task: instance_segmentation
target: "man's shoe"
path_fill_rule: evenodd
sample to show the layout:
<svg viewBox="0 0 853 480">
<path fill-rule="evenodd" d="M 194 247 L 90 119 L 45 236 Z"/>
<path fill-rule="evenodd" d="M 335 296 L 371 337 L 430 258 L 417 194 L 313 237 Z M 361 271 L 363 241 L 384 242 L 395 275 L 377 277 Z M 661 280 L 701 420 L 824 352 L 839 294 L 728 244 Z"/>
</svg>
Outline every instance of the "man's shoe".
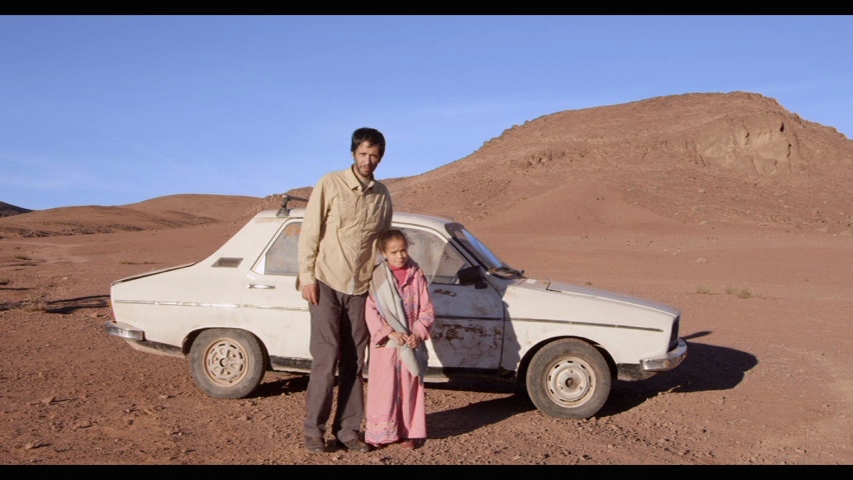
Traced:
<svg viewBox="0 0 853 480">
<path fill-rule="evenodd" d="M 337 441 L 339 445 L 351 451 L 355 451 L 365 453 L 369 452 L 371 449 L 368 444 L 363 442 L 359 438 L 355 438 L 345 442 L 340 440 Z"/>
<path fill-rule="evenodd" d="M 305 436 L 304 440 L 306 449 L 313 452 L 326 452 L 326 447 L 324 439 L 320 437 L 313 437 Z"/>
</svg>

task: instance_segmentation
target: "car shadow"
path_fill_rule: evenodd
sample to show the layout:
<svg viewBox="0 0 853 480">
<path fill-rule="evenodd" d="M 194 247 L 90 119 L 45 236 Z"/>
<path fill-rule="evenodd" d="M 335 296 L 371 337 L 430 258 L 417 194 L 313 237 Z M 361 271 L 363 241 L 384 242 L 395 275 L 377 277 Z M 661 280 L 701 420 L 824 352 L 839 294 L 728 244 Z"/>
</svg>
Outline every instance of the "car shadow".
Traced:
<svg viewBox="0 0 853 480">
<path fill-rule="evenodd" d="M 484 426 L 498 423 L 510 417 L 536 409 L 520 384 L 510 380 L 491 381 L 479 379 L 453 379 L 449 382 L 443 383 L 427 383 L 428 397 L 430 390 L 455 391 L 466 391 L 484 393 L 506 394 L 499 398 L 469 404 L 462 407 L 439 411 L 430 412 L 427 405 L 427 420 L 430 432 L 430 438 L 449 438 L 474 431 Z"/>
<path fill-rule="evenodd" d="M 59 314 L 67 314 L 72 313 L 80 309 L 96 309 L 109 307 L 109 295 L 95 295 L 57 300 L 49 300 L 45 297 L 39 296 L 26 299 L 16 302 L 6 302 L 0 303 L 0 311 L 22 309 L 34 311 L 42 311 L 46 313 Z M 16 290 L 29 290 L 25 288 Z"/>
<path fill-rule="evenodd" d="M 266 377 L 251 396 L 254 397 L 273 397 L 296 393 L 303 392 L 307 389 L 309 374 L 273 372 L 267 372 Z"/>
<path fill-rule="evenodd" d="M 91 296 L 87 296 L 61 300 L 47 301 L 44 310 L 47 313 L 51 313 L 68 314 L 80 309 L 85 309 L 109 307 L 109 295 L 95 295 Z"/>
<path fill-rule="evenodd" d="M 688 356 L 676 369 L 658 374 L 648 379 L 637 381 L 615 381 L 609 399 L 598 413 L 596 417 L 606 417 L 627 411 L 664 392 L 673 393 L 688 393 L 732 389 L 744 379 L 745 374 L 758 364 L 758 358 L 749 353 L 727 347 L 692 342 L 688 342 Z M 712 332 L 700 332 L 687 337 L 682 337 L 685 341 L 709 335 Z"/>
<path fill-rule="evenodd" d="M 688 343 L 688 356 L 676 369 L 658 374 L 648 379 L 636 381 L 614 381 L 609 399 L 595 417 L 600 418 L 616 415 L 630 410 L 663 393 L 687 393 L 733 389 L 744 379 L 745 374 L 758 364 L 758 359 L 754 355 L 730 348 L 687 341 L 708 335 L 712 332 L 700 332 L 684 338 Z M 510 380 L 493 381 L 474 378 L 458 378 L 444 383 L 427 383 L 427 390 L 466 391 L 502 394 L 506 396 L 447 410 L 430 412 L 428 407 L 427 419 L 431 438 L 448 438 L 471 432 L 488 425 L 498 423 L 510 417 L 536 409 L 520 385 Z M 308 374 L 293 374 L 269 373 L 267 377 L 252 396 L 269 397 L 302 392 L 307 388 Z"/>
<path fill-rule="evenodd" d="M 749 353 L 730 348 L 692 342 L 688 342 L 688 357 L 674 370 L 660 373 L 648 379 L 637 381 L 614 381 L 609 399 L 595 417 L 601 418 L 616 415 L 636 407 L 664 392 L 675 393 L 691 393 L 695 392 L 732 389 L 742 381 L 746 373 L 758 364 L 758 359 Z M 509 393 L 507 397 L 475 403 L 463 407 L 428 414 L 431 436 L 438 438 L 450 437 L 474 431 L 483 426 L 499 422 L 509 417 L 536 409 L 527 394 L 511 383 L 500 383 L 494 384 L 468 384 L 463 387 L 457 386 L 427 385 L 433 389 L 458 389 L 499 393 Z M 708 336 L 711 332 L 701 332 L 684 338 L 685 340 Z"/>
<path fill-rule="evenodd" d="M 535 407 L 529 399 L 526 394 L 517 392 L 508 396 L 467 405 L 463 407 L 427 414 L 427 422 L 429 426 L 430 438 L 442 439 L 456 436 L 474 431 L 485 426 L 498 423 L 515 415 L 535 410 Z"/>
</svg>

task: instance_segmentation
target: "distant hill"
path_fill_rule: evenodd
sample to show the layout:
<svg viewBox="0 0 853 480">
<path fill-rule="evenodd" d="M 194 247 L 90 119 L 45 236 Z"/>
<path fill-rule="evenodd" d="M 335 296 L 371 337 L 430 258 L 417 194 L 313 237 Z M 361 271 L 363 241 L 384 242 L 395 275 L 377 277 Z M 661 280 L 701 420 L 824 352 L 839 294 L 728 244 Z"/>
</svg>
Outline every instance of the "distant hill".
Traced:
<svg viewBox="0 0 853 480">
<path fill-rule="evenodd" d="M 619 105 L 558 112 L 507 129 L 471 155 L 420 175 L 390 180 L 396 207 L 454 217 L 466 222 L 507 223 L 506 215 L 512 209 L 516 223 L 523 220 L 525 207 L 548 211 L 555 222 L 580 220 L 602 203 L 617 201 L 633 205 L 662 218 L 689 224 L 734 224 L 808 229 L 849 234 L 853 225 L 853 142 L 835 129 L 808 121 L 784 109 L 776 100 L 751 92 L 689 94 L 661 97 Z"/>
<path fill-rule="evenodd" d="M 397 210 L 442 215 L 487 228 L 526 232 L 547 231 L 557 226 L 573 233 L 629 225 L 635 228 L 676 229 L 697 226 L 733 225 L 808 230 L 844 235 L 853 233 L 853 142 L 835 129 L 806 120 L 786 110 L 776 100 L 756 93 L 737 92 L 729 93 L 698 93 L 659 97 L 624 104 L 558 112 L 506 129 L 500 136 L 488 140 L 473 154 L 417 176 L 385 179 Z M 243 222 L 259 210 L 281 206 L 280 193 L 261 198 L 187 194 L 163 197 L 120 207 L 69 207 L 24 213 L 0 219 L 0 236 L 39 236 L 169 228 L 215 222 Z M 549 224 L 531 220 L 531 210 L 550 218 Z M 311 185 L 288 192 L 308 198 Z"/>
<path fill-rule="evenodd" d="M 221 222 L 230 222 L 247 218 L 250 212 L 262 199 L 258 197 L 191 194 L 183 194 L 155 198 L 142 202 L 121 206 L 81 206 L 63 207 L 34 211 L 0 219 L 0 237 L 38 237 L 60 235 L 69 235 L 148 230 L 189 226 Z"/>
<path fill-rule="evenodd" d="M 0 218 L 10 216 L 16 215 L 24 213 L 31 212 L 32 210 L 27 209 L 13 205 L 0 201 Z"/>
</svg>

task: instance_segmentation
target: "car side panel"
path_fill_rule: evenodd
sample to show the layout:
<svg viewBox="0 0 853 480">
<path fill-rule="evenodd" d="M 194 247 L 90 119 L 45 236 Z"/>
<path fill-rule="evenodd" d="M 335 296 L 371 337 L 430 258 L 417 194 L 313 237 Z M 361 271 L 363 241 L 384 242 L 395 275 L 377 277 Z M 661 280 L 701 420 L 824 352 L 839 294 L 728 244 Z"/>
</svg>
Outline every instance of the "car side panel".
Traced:
<svg viewBox="0 0 853 480">
<path fill-rule="evenodd" d="M 197 329 L 224 326 L 244 326 L 244 318 L 240 307 L 241 301 L 240 297 L 242 276 L 231 269 L 212 268 L 202 263 L 185 268 L 114 284 L 111 289 L 111 300 L 115 319 L 145 331 L 145 340 L 180 347 L 188 334 Z"/>
<path fill-rule="evenodd" d="M 310 316 L 307 303 L 295 287 L 296 277 L 291 275 L 267 275 L 251 272 L 246 277 L 246 284 L 243 288 L 244 293 L 243 312 L 254 333 L 259 337 L 266 347 L 270 356 L 297 359 L 310 359 L 309 345 L 310 331 Z"/>
<path fill-rule="evenodd" d="M 432 339 L 427 344 L 429 350 L 431 367 L 482 369 L 496 369 L 500 364 L 501 353 L 504 334 L 504 307 L 502 299 L 495 289 L 490 286 L 478 290 L 474 285 L 431 284 L 430 290 L 436 313 L 436 321 L 432 329 Z"/>
<path fill-rule="evenodd" d="M 508 339 L 505 345 L 505 368 L 509 368 L 510 360 L 523 356 L 529 348 L 549 338 L 571 336 L 584 338 L 598 344 L 608 352 L 616 363 L 637 364 L 643 359 L 664 356 L 669 348 L 670 333 L 675 319 L 670 315 L 659 311 L 594 297 L 573 295 L 553 291 L 511 287 L 506 290 L 505 300 L 509 306 Z"/>
</svg>

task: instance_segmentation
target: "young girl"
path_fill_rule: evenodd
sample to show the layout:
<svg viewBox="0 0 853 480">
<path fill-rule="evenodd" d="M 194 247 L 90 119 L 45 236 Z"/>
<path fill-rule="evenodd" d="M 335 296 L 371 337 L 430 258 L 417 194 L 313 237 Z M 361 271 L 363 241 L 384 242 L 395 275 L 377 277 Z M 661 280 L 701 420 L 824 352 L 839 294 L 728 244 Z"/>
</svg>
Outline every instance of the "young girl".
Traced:
<svg viewBox="0 0 853 480">
<path fill-rule="evenodd" d="M 385 259 L 375 267 L 366 308 L 366 322 L 371 335 L 369 349 L 365 441 L 379 448 L 399 441 L 403 448 L 415 449 L 427 438 L 424 383 L 423 379 L 427 365 L 427 352 L 424 341 L 430 338 L 430 331 L 435 319 L 434 308 L 429 295 L 428 282 L 419 266 L 408 255 L 408 242 L 402 231 L 392 229 L 381 235 L 377 242 Z"/>
</svg>

